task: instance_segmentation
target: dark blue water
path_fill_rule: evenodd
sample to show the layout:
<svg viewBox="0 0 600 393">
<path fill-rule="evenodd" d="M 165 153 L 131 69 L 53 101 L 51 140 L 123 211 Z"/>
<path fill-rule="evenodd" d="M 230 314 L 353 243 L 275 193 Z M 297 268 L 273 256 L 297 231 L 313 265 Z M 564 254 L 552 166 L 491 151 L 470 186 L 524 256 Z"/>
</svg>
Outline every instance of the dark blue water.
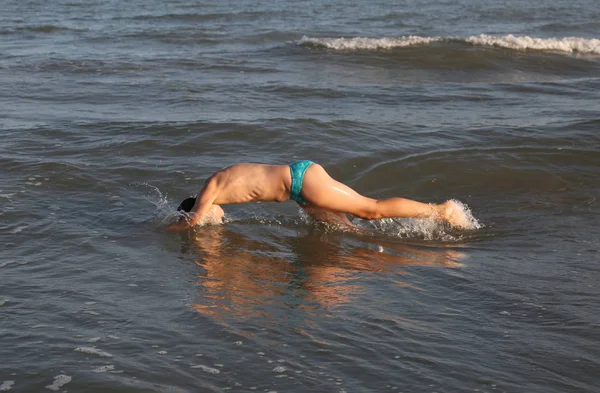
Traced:
<svg viewBox="0 0 600 393">
<path fill-rule="evenodd" d="M 0 8 L 0 386 L 0 391 L 165 392 L 233 391 L 292 392 L 595 392 L 600 381 L 599 229 L 600 133 L 600 9 L 594 1 L 504 2 L 292 2 L 288 1 L 220 3 L 135 1 L 4 1 Z M 430 202 L 455 198 L 468 205 L 481 228 L 460 232 L 423 220 L 354 221 L 371 233 L 349 233 L 313 223 L 291 202 L 225 206 L 227 224 L 177 233 L 164 232 L 180 200 L 196 192 L 216 169 L 239 162 L 285 163 L 307 158 L 322 164 L 333 177 L 374 198 L 400 196 Z"/>
</svg>

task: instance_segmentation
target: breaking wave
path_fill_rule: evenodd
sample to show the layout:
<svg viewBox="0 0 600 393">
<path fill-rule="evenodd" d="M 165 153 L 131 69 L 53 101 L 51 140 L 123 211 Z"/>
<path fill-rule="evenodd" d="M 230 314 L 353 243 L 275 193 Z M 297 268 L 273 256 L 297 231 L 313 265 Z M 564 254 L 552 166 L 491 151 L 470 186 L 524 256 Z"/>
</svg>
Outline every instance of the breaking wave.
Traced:
<svg viewBox="0 0 600 393">
<path fill-rule="evenodd" d="M 369 50 L 401 48 L 436 43 L 461 43 L 479 46 L 496 47 L 517 50 L 532 50 L 548 52 L 556 52 L 577 54 L 600 55 L 600 39 L 594 38 L 567 37 L 561 38 L 537 38 L 526 36 L 515 36 L 511 34 L 502 36 L 481 35 L 463 38 L 457 37 L 433 37 L 411 36 L 375 38 L 356 37 L 350 38 L 314 38 L 305 36 L 297 43 L 302 46 L 311 46 L 337 50 Z"/>
</svg>

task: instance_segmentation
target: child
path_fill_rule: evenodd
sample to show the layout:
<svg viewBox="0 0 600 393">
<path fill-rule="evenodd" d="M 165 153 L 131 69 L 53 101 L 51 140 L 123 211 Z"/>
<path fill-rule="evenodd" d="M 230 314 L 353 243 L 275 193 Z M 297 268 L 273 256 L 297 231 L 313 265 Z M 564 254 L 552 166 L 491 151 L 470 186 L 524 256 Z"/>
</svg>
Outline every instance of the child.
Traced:
<svg viewBox="0 0 600 393">
<path fill-rule="evenodd" d="M 257 201 L 269 201 L 280 202 L 291 199 L 297 202 L 310 216 L 319 221 L 335 222 L 344 225 L 353 226 L 345 214 L 350 214 L 366 220 L 399 217 L 425 218 L 432 217 L 445 221 L 458 228 L 465 228 L 469 226 L 469 222 L 462 209 L 452 201 L 437 205 L 428 204 L 402 198 L 394 198 L 378 200 L 362 196 L 349 187 L 331 178 L 321 166 L 307 160 L 301 160 L 288 165 L 271 165 L 247 163 L 230 166 L 215 173 L 209 178 L 196 198 L 189 198 L 183 201 L 178 209 L 191 213 L 186 217 L 182 217 L 179 222 L 168 227 L 169 230 L 182 230 L 198 224 L 209 223 L 221 223 L 224 213 L 219 205 L 242 203 Z"/>
</svg>

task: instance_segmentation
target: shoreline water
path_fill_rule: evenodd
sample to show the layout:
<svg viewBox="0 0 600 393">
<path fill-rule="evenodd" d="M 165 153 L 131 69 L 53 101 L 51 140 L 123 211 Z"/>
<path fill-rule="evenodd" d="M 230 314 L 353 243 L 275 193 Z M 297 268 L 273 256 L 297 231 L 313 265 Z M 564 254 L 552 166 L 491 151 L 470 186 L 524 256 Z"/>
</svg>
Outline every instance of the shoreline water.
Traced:
<svg viewBox="0 0 600 393">
<path fill-rule="evenodd" d="M 200 4 L 185 0 L 162 2 L 133 0 L 129 2 L 7 1 L 0 17 L 0 297 L 0 391 L 178 392 L 396 392 L 468 391 L 499 392 L 594 392 L 599 383 L 600 343 L 598 292 L 600 144 L 600 63 L 598 57 L 598 8 L 589 0 L 554 0 L 546 4 L 430 1 L 392 5 L 387 2 L 251 2 Z M 455 199 L 467 204 L 482 228 L 458 232 L 420 220 L 355 221 L 372 233 L 358 234 L 317 225 L 303 217 L 294 203 L 226 206 L 228 223 L 175 234 L 163 230 L 180 200 L 197 192 L 208 175 L 235 162 L 287 163 L 308 158 L 323 165 L 331 176 L 369 197 L 384 198 L 400 196 L 432 203 Z"/>
</svg>

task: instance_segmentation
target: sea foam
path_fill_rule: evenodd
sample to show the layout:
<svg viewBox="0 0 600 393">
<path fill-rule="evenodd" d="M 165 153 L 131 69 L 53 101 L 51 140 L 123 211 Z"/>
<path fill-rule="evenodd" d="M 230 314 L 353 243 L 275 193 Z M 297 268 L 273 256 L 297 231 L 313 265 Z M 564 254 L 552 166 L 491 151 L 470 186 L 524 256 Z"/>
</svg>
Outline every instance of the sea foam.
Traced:
<svg viewBox="0 0 600 393">
<path fill-rule="evenodd" d="M 344 38 L 315 38 L 303 36 L 297 44 L 307 46 L 313 45 L 335 50 L 367 50 L 390 49 L 444 42 L 460 42 L 478 46 L 497 47 L 518 50 L 534 50 L 548 52 L 558 52 L 594 55 L 600 55 L 600 39 L 594 38 L 569 37 L 557 38 L 538 38 L 526 36 L 505 35 L 501 36 L 495 36 L 482 34 L 477 36 L 461 37 L 434 37 L 412 36 L 373 38 L 358 37 Z"/>
<path fill-rule="evenodd" d="M 101 357 L 112 357 L 113 355 L 104 351 L 91 347 L 78 347 L 74 350 L 77 352 L 81 352 L 81 353 L 97 355 Z"/>
<path fill-rule="evenodd" d="M 96 373 L 104 373 L 109 371 L 113 371 L 115 368 L 115 366 L 113 365 L 104 365 L 106 366 L 101 366 L 94 369 L 92 371 Z"/>
<path fill-rule="evenodd" d="M 210 367 L 199 364 L 197 365 L 192 365 L 189 367 L 196 369 L 200 369 L 205 372 L 212 374 L 219 374 L 220 372 L 220 370 Z"/>
<path fill-rule="evenodd" d="M 72 377 L 67 375 L 62 374 L 54 377 L 54 382 L 50 385 L 46 385 L 45 387 L 50 390 L 55 391 L 59 391 L 60 389 L 61 388 L 72 380 Z"/>
</svg>

